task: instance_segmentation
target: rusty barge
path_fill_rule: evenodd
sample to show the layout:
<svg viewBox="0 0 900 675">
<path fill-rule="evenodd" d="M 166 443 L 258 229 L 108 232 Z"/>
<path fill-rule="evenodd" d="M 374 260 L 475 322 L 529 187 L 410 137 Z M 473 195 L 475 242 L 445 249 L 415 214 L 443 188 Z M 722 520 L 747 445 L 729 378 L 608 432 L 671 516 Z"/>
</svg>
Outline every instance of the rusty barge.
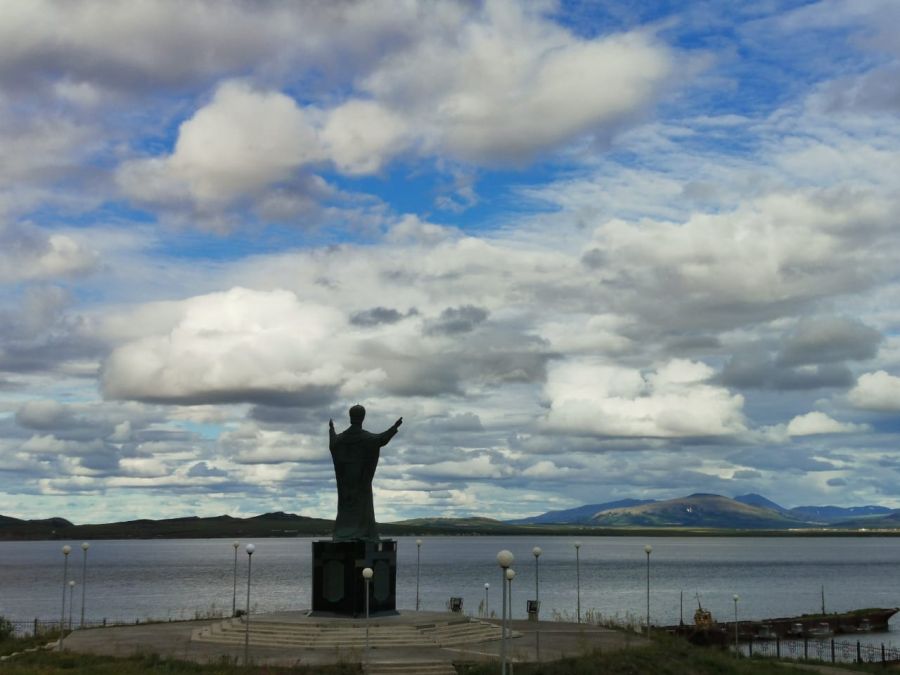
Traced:
<svg viewBox="0 0 900 675">
<path fill-rule="evenodd" d="M 740 641 L 788 638 L 821 638 L 835 635 L 882 631 L 887 631 L 890 619 L 898 612 L 900 608 L 867 608 L 840 613 L 814 614 L 758 620 L 737 620 L 737 636 Z M 733 642 L 735 638 L 735 622 L 716 622 L 710 612 L 699 606 L 694 615 L 694 623 L 664 627 L 667 632 L 684 637 L 694 644 L 703 645 L 725 645 Z"/>
</svg>

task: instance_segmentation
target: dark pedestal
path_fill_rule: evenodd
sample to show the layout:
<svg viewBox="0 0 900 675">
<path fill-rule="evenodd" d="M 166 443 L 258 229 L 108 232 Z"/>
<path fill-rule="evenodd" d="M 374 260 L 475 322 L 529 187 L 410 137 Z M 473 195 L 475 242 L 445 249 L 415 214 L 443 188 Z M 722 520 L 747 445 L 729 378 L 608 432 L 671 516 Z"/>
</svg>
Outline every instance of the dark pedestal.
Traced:
<svg viewBox="0 0 900 675">
<path fill-rule="evenodd" d="M 369 614 L 396 612 L 396 556 L 397 542 L 393 540 L 383 540 L 379 542 L 352 541 L 346 542 L 336 542 L 329 540 L 312 541 L 313 573 L 312 612 L 357 616 L 365 616 L 365 586 L 362 572 L 364 568 L 371 567 L 374 573 L 369 583 Z"/>
</svg>

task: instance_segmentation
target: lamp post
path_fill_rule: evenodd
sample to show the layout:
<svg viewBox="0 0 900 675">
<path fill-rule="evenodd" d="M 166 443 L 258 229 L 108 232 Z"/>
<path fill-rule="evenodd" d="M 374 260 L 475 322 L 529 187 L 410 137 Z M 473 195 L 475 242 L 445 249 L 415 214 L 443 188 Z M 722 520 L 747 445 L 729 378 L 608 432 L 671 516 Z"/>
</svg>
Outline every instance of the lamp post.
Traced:
<svg viewBox="0 0 900 675">
<path fill-rule="evenodd" d="M 373 572 L 372 568 L 367 567 L 363 569 L 362 574 L 364 579 L 365 597 L 366 638 L 366 661 L 369 661 L 369 648 L 370 644 L 369 641 L 369 583 L 373 576 Z"/>
<path fill-rule="evenodd" d="M 734 614 L 735 636 L 735 644 L 736 656 L 738 653 L 738 606 L 739 596 L 736 594 L 733 595 L 734 609 Z"/>
<path fill-rule="evenodd" d="M 232 617 L 236 616 L 236 597 L 237 575 L 237 566 L 238 550 L 240 545 L 239 541 L 233 541 L 234 555 L 233 580 L 233 596 Z"/>
<path fill-rule="evenodd" d="M 649 637 L 650 629 L 650 557 L 652 550 L 652 546 L 648 544 L 644 548 L 647 558 L 646 590 L 646 628 L 647 634 Z"/>
<path fill-rule="evenodd" d="M 512 618 L 512 581 L 517 573 L 511 568 L 505 569 L 505 578 L 508 585 L 508 611 L 507 630 L 511 635 L 511 628 L 508 626 Z"/>
<path fill-rule="evenodd" d="M 576 555 L 576 590 L 577 612 L 577 621 L 580 625 L 581 621 L 580 591 L 580 553 L 581 542 L 577 540 L 574 544 Z"/>
<path fill-rule="evenodd" d="M 488 619 L 490 615 L 489 610 L 489 592 L 490 584 L 487 582 L 485 582 L 484 587 L 485 596 L 484 605 L 484 617 Z"/>
<path fill-rule="evenodd" d="M 540 660 L 540 634 L 539 613 L 540 609 L 539 590 L 539 558 L 542 553 L 542 549 L 536 545 L 532 550 L 535 561 L 535 619 L 537 623 L 536 631 L 535 635 L 536 639 L 536 656 L 538 663 Z"/>
<path fill-rule="evenodd" d="M 85 602 L 86 580 L 86 575 L 87 553 L 90 546 L 89 542 L 84 542 L 80 545 L 83 552 L 82 588 L 80 624 L 80 628 L 84 628 L 85 612 Z"/>
<path fill-rule="evenodd" d="M 66 601 L 68 557 L 71 551 L 71 547 L 65 544 L 62 548 L 62 552 L 64 556 L 64 568 L 63 577 L 61 614 L 60 627 L 59 650 L 63 651 L 63 642 L 65 626 L 65 609 Z"/>
<path fill-rule="evenodd" d="M 417 557 L 416 580 L 416 602 L 415 607 L 416 611 L 419 611 L 420 605 L 420 597 L 419 593 L 420 583 L 420 553 L 422 541 L 421 539 L 417 539 L 415 543 L 417 548 Z"/>
<path fill-rule="evenodd" d="M 252 555 L 255 550 L 255 545 L 251 543 L 246 545 L 245 549 L 248 556 L 247 592 L 245 620 L 245 647 L 244 660 L 245 666 L 249 664 L 249 643 L 250 621 L 250 608 L 251 586 Z"/>
<path fill-rule="evenodd" d="M 75 582 L 74 580 L 69 580 L 68 584 L 69 588 L 69 608 L 68 627 L 71 632 L 72 629 L 72 617 L 73 597 Z"/>
<path fill-rule="evenodd" d="M 506 665 L 506 646 L 507 632 L 506 628 L 507 612 L 507 591 L 506 572 L 509 568 L 514 560 L 513 554 L 507 550 L 501 550 L 496 557 L 498 564 L 501 568 L 502 607 L 501 630 L 501 675 L 506 675 L 507 670 Z"/>
<path fill-rule="evenodd" d="M 510 624 L 512 616 L 512 581 L 516 574 L 516 572 L 511 568 L 507 568 L 504 574 L 506 583 L 508 587 L 507 593 L 508 597 L 508 606 L 507 629 L 508 634 L 507 639 L 511 636 L 511 629 Z"/>
<path fill-rule="evenodd" d="M 511 630 L 510 623 L 512 619 L 513 611 L 513 607 L 512 588 L 511 584 L 508 584 L 507 591 L 507 632 L 511 634 Z"/>
</svg>

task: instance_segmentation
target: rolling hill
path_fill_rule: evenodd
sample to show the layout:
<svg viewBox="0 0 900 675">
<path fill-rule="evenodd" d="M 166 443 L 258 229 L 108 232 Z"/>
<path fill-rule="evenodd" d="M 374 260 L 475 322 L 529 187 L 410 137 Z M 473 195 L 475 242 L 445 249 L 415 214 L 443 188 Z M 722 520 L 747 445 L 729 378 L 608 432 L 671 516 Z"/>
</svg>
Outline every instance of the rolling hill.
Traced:
<svg viewBox="0 0 900 675">
<path fill-rule="evenodd" d="M 698 493 L 685 497 L 635 506 L 610 509 L 597 514 L 590 520 L 593 525 L 607 527 L 680 527 L 703 528 L 770 529 L 806 527 L 807 523 L 784 515 L 774 510 L 746 504 L 720 495 Z"/>
<path fill-rule="evenodd" d="M 873 529 L 900 528 L 900 512 L 883 506 L 872 505 L 848 507 L 826 506 L 803 506 L 786 508 L 760 494 L 749 493 L 729 499 L 718 495 L 696 495 L 667 501 L 629 499 L 552 511 L 507 522 L 513 524 L 597 525 L 607 527 L 705 527 L 738 528 L 834 527 L 850 529 L 868 527 Z M 679 507 L 686 504 L 685 500 L 692 500 L 699 497 L 716 497 L 718 501 L 714 504 L 708 500 L 695 504 L 691 512 Z M 649 506 L 655 504 L 659 506 L 631 511 L 633 507 Z M 755 508 L 759 511 L 748 511 L 739 505 Z"/>
<path fill-rule="evenodd" d="M 860 518 L 877 517 L 885 517 L 895 512 L 887 507 L 870 505 L 855 507 L 817 506 L 802 506 L 793 508 L 788 511 L 792 516 L 812 522 L 825 523 L 836 523 Z"/>
<path fill-rule="evenodd" d="M 831 523 L 828 525 L 837 528 L 858 529 L 868 529 L 872 530 L 881 529 L 900 529 L 900 510 L 895 510 L 883 515 L 874 515 L 854 518 L 852 519 Z"/>
<path fill-rule="evenodd" d="M 510 524 L 589 524 L 593 516 L 602 511 L 616 508 L 636 506 L 653 502 L 656 500 L 624 499 L 600 504 L 591 504 L 564 510 L 551 511 L 535 516 L 506 521 Z"/>
<path fill-rule="evenodd" d="M 826 532 L 848 535 L 862 529 L 875 533 L 881 530 L 900 531 L 900 511 L 880 506 L 842 507 L 833 506 L 784 508 L 760 495 L 748 494 L 731 499 L 720 495 L 699 493 L 663 501 L 629 499 L 586 505 L 506 522 L 486 517 L 425 517 L 378 525 L 381 536 L 458 535 L 621 535 L 633 530 L 653 529 L 660 535 L 689 533 L 731 535 L 759 531 L 807 530 L 811 535 Z M 49 539 L 75 540 L 179 538 L 331 536 L 334 521 L 281 512 L 274 512 L 246 518 L 228 516 L 200 517 L 193 516 L 156 520 L 146 519 L 100 524 L 75 525 L 63 518 L 23 519 L 0 515 L 0 540 Z"/>
<path fill-rule="evenodd" d="M 23 520 L 0 516 L 0 540 L 27 539 L 76 539 L 191 538 L 286 536 L 331 534 L 333 526 L 332 521 L 276 512 L 242 519 L 225 515 L 203 518 L 195 516 L 157 520 L 143 519 L 102 524 L 75 525 L 61 517 L 42 520 Z"/>
<path fill-rule="evenodd" d="M 749 494 L 735 496 L 734 500 L 738 502 L 752 506 L 769 509 L 785 515 L 789 514 L 789 510 L 783 507 L 771 500 L 761 495 L 754 493 L 747 493 Z"/>
</svg>

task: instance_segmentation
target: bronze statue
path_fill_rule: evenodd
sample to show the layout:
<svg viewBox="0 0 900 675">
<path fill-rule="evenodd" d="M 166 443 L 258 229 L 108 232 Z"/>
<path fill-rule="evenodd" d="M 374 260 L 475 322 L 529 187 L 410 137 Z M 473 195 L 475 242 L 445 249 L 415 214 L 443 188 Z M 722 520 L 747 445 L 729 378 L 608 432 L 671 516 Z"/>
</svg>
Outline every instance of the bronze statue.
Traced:
<svg viewBox="0 0 900 675">
<path fill-rule="evenodd" d="M 338 494 L 338 505 L 333 536 L 333 541 L 350 541 L 354 540 L 379 541 L 373 506 L 372 482 L 380 454 L 380 448 L 386 445 L 397 432 L 402 422 L 402 416 L 388 430 L 378 434 L 371 433 L 361 428 L 366 408 L 358 404 L 349 409 L 350 427 L 339 434 L 335 432 L 333 420 L 329 420 L 329 446 L 334 465 Z"/>
</svg>

